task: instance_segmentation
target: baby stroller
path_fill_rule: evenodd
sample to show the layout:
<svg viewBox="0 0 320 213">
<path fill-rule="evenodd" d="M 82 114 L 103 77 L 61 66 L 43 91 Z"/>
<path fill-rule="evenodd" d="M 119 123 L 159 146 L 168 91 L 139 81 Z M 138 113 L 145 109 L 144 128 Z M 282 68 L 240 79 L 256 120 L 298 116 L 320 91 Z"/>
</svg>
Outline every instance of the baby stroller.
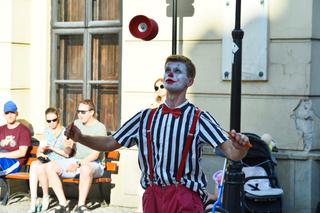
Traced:
<svg viewBox="0 0 320 213">
<path fill-rule="evenodd" d="M 251 133 L 243 133 L 248 136 L 252 146 L 249 150 L 245 158 L 243 158 L 243 171 L 245 174 L 244 193 L 243 202 L 244 212 L 249 213 L 282 213 L 282 197 L 283 191 L 279 185 L 277 177 L 275 173 L 275 167 L 277 163 L 275 159 L 272 155 L 270 150 L 268 146 L 258 135 Z"/>
</svg>

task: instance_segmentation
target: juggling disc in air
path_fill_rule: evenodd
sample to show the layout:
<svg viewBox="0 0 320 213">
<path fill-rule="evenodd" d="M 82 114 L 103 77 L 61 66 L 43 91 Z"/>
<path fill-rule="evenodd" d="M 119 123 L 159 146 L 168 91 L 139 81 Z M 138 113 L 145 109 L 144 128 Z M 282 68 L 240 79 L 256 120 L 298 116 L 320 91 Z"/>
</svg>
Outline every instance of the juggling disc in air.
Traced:
<svg viewBox="0 0 320 213">
<path fill-rule="evenodd" d="M 158 25 L 154 20 L 147 17 L 143 15 L 138 15 L 134 17 L 130 20 L 129 27 L 130 32 L 134 37 L 147 41 L 151 40 L 156 37 L 156 36 L 158 32 Z"/>
</svg>

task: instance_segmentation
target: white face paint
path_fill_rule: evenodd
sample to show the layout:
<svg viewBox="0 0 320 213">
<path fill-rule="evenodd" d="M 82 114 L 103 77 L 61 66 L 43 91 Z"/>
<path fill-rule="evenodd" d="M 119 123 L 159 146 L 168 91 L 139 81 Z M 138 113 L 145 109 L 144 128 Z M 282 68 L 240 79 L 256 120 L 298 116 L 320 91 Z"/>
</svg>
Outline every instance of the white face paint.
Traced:
<svg viewBox="0 0 320 213">
<path fill-rule="evenodd" d="M 187 76 L 187 69 L 185 64 L 181 62 L 169 62 L 165 65 L 164 84 L 165 88 L 169 91 L 171 92 L 175 92 L 184 90 L 184 89 L 188 88 L 189 79 Z"/>
</svg>

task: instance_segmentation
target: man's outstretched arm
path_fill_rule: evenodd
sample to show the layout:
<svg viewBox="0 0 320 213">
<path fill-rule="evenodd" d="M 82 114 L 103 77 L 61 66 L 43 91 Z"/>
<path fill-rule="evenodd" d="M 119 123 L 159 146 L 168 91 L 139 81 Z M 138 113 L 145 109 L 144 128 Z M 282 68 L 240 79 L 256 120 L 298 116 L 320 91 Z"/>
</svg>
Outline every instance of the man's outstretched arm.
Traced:
<svg viewBox="0 0 320 213">
<path fill-rule="evenodd" d="M 121 145 L 115 141 L 113 137 L 111 136 L 94 136 L 82 135 L 78 142 L 95 150 L 100 151 L 112 151 L 117 149 L 121 147 Z"/>
<path fill-rule="evenodd" d="M 121 145 L 111 136 L 93 136 L 83 135 L 79 129 L 74 125 L 69 125 L 64 133 L 66 137 L 78 142 L 88 147 L 98 151 L 112 151 L 117 149 L 121 147 Z"/>
</svg>

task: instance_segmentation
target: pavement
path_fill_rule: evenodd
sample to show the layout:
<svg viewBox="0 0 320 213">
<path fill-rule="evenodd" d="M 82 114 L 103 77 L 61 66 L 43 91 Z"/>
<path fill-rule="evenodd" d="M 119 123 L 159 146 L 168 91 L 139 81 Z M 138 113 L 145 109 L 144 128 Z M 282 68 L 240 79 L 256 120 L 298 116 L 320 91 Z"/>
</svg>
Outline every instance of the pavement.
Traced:
<svg viewBox="0 0 320 213">
<path fill-rule="evenodd" d="M 10 198 L 7 205 L 1 205 L 1 201 L 4 195 L 5 191 L 2 190 L 2 186 L 3 182 L 0 180 L 0 213 L 27 213 L 29 209 L 30 205 L 30 195 L 28 192 L 29 188 L 28 184 L 24 184 L 20 181 L 14 181 L 10 182 Z M 98 200 L 94 199 L 96 191 L 93 187 L 91 192 L 88 196 L 89 203 L 87 205 L 92 213 L 134 213 L 137 208 L 130 208 L 121 206 L 107 205 L 106 203 L 102 204 L 90 200 Z M 78 192 L 75 189 L 73 185 L 66 185 L 64 189 L 66 194 L 69 199 L 68 201 L 71 212 L 72 213 L 76 212 Z M 50 187 L 49 194 L 50 192 L 50 202 L 48 211 L 41 211 L 44 212 L 52 212 L 52 210 L 58 203 L 56 198 L 53 192 Z M 41 199 L 37 200 L 40 204 Z M 42 192 L 40 189 L 38 193 Z"/>
<path fill-rule="evenodd" d="M 0 213 L 19 213 L 28 212 L 29 207 L 30 203 L 30 198 L 28 197 L 21 197 L 23 198 L 10 199 L 7 205 L 6 206 L 0 205 Z M 89 203 L 88 206 L 90 209 L 92 213 L 133 213 L 135 209 L 131 208 L 124 207 L 118 206 L 111 206 L 103 205 L 101 206 L 100 204 L 96 203 L 95 204 Z M 69 202 L 71 209 L 71 213 L 76 212 L 76 200 L 69 200 Z M 51 199 L 49 208 L 48 212 L 53 209 L 57 202 L 55 200 Z"/>
</svg>

